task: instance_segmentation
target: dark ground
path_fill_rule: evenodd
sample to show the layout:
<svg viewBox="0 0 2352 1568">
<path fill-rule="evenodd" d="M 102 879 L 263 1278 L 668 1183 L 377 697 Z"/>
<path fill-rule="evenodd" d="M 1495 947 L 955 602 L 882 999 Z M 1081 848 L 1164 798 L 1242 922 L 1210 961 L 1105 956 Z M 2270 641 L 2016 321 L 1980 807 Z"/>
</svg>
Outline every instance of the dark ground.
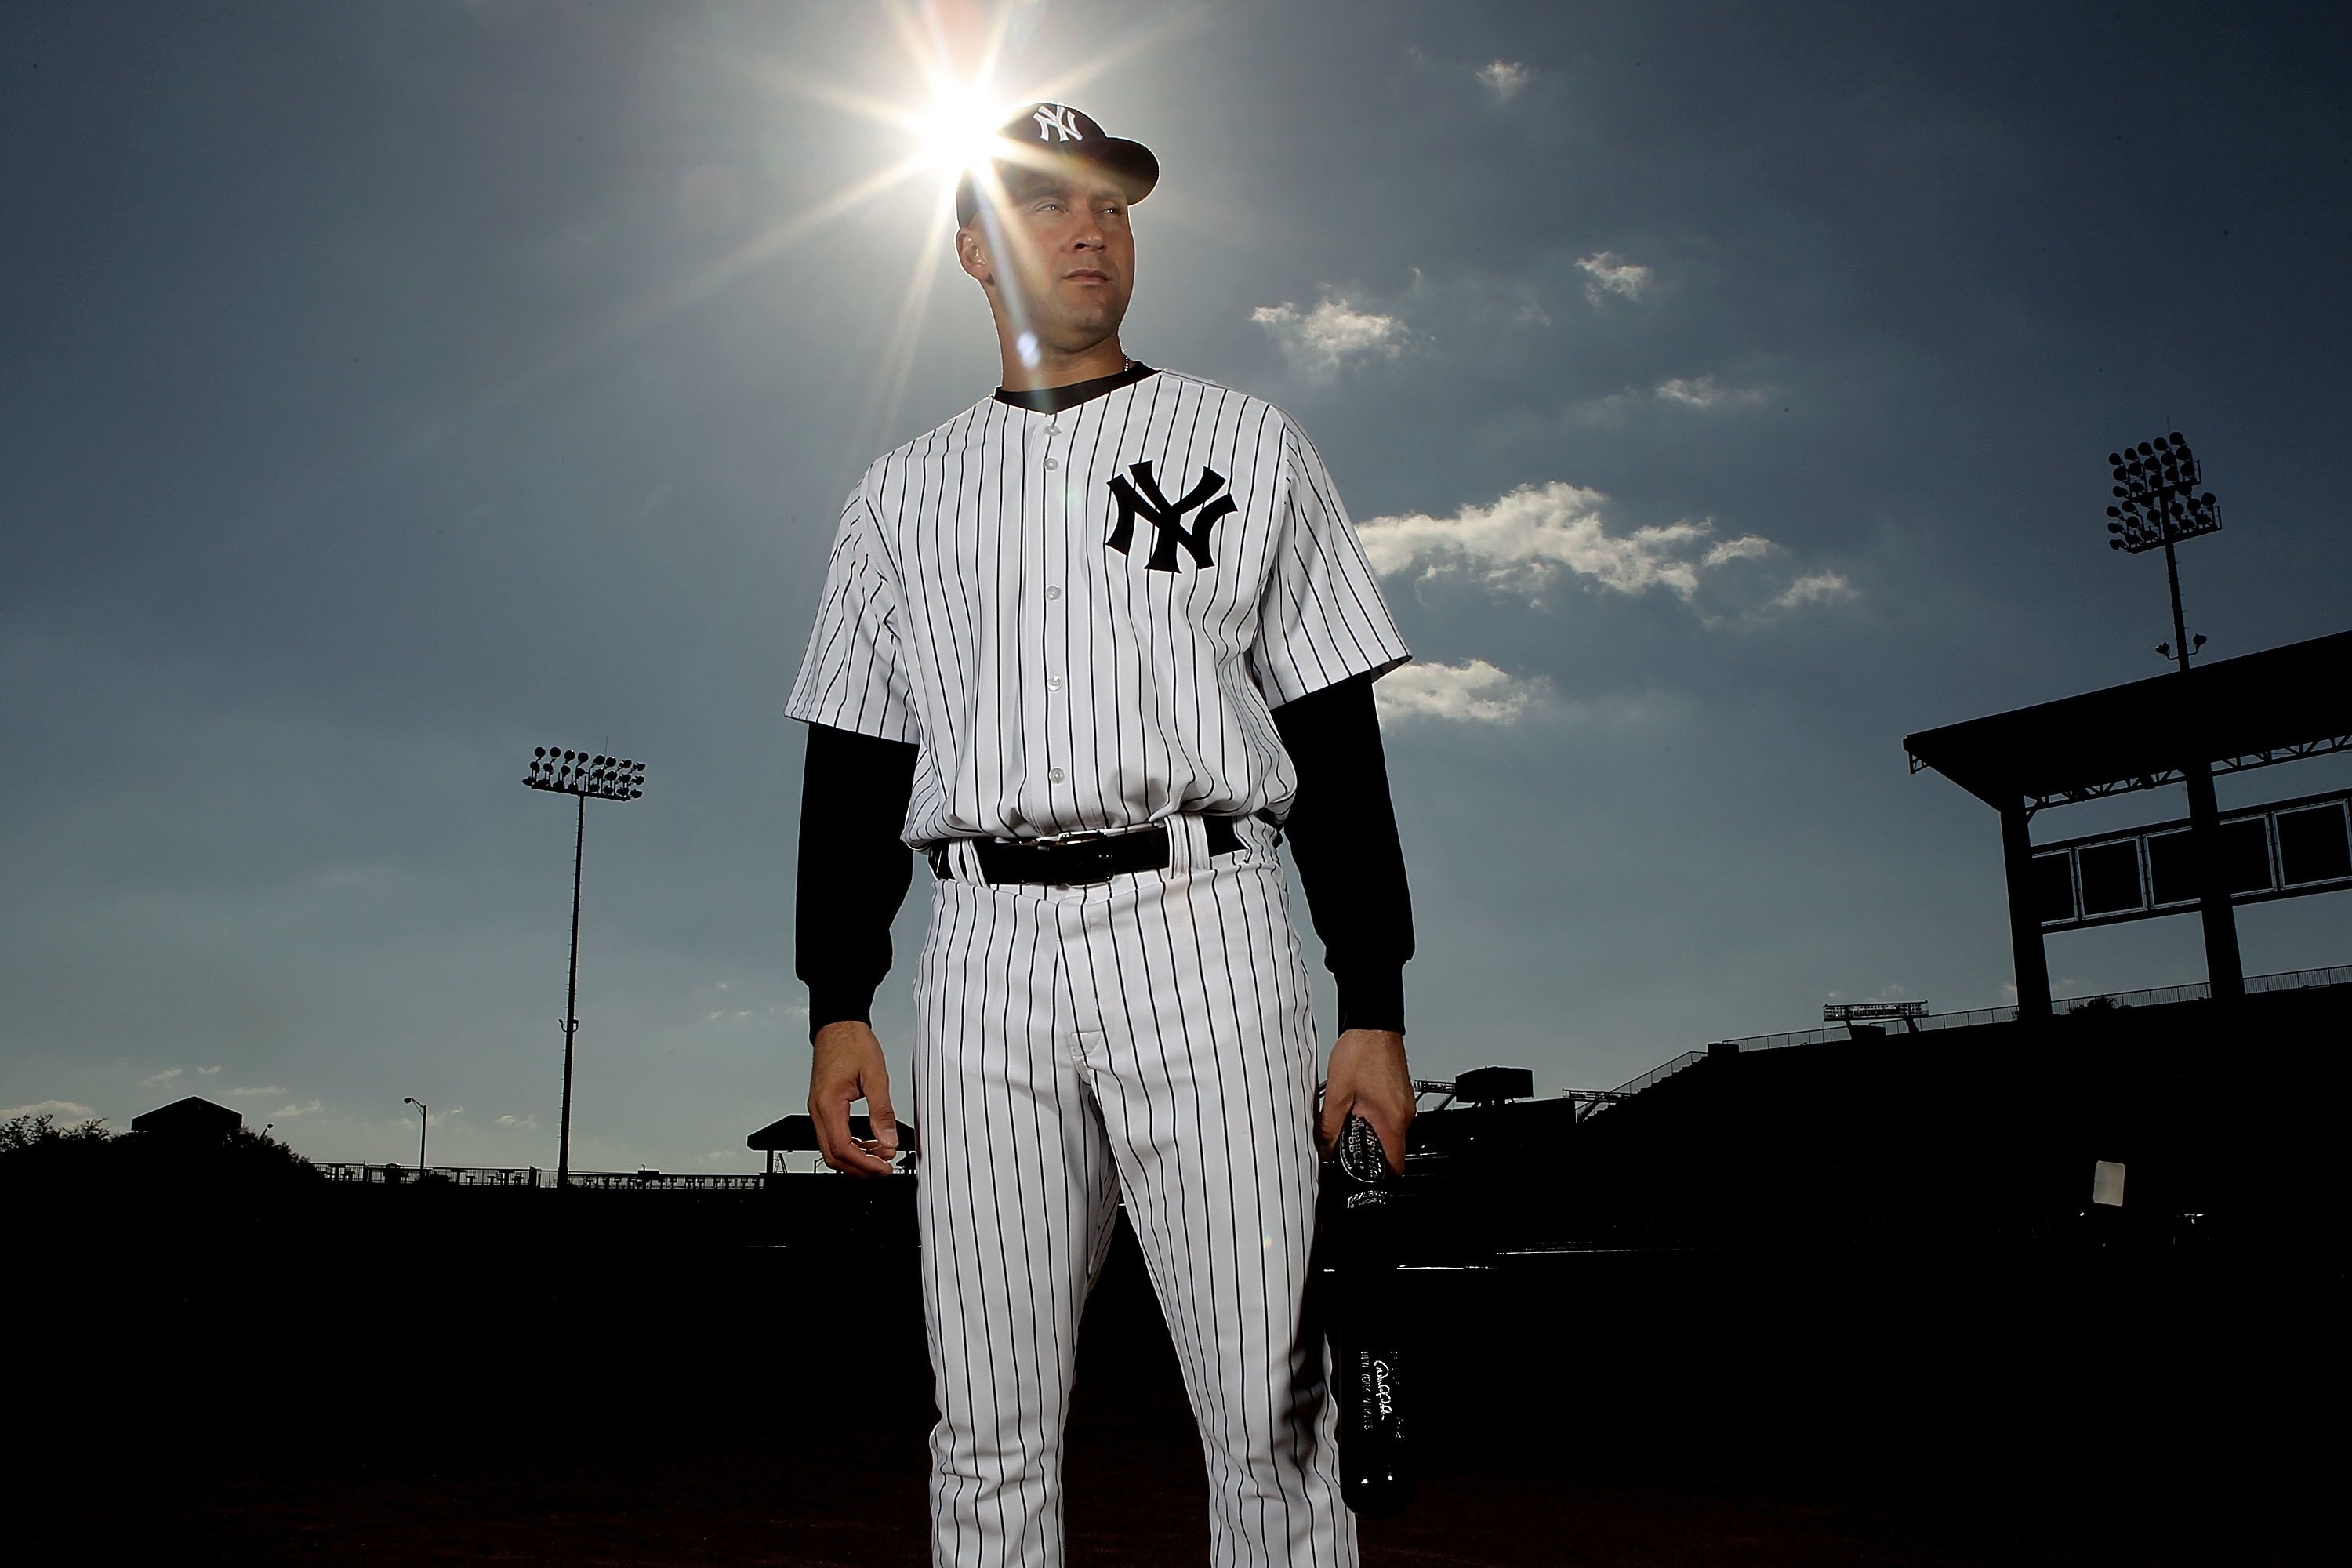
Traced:
<svg viewBox="0 0 2352 1568">
<path fill-rule="evenodd" d="M 9 1469 L 12 1563 L 923 1564 L 928 1384 L 910 1253 L 831 1241 L 753 1247 L 683 1219 L 694 1199 L 655 1194 L 551 1227 L 536 1194 L 336 1194 L 342 1206 L 235 1222 L 168 1214 L 113 1232 L 105 1253 L 18 1283 L 14 1416 L 33 1454 Z M 1368 1564 L 2279 1564 L 2352 1562 L 2342 1513 L 2343 1274 L 2231 1258 L 2059 1249 L 2038 1255 L 1622 1256 L 1517 1260 L 1486 1272 L 1412 1274 L 1422 1497 L 1404 1517 L 1361 1527 Z M 1174 1364 L 1132 1248 L 1121 1249 L 1089 1309 L 1067 1467 L 1073 1563 L 1200 1563 L 1207 1558 L 1203 1474 Z"/>
</svg>

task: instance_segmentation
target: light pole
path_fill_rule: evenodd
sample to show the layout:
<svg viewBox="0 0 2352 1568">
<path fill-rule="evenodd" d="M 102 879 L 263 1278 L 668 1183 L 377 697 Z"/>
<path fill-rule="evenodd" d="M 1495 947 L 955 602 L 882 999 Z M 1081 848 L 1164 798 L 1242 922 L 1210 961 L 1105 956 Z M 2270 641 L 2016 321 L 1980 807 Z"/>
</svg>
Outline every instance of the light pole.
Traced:
<svg viewBox="0 0 2352 1568">
<path fill-rule="evenodd" d="M 429 1107 L 413 1097 L 404 1097 L 404 1102 L 416 1106 L 420 1111 L 420 1131 L 419 1152 L 417 1166 L 419 1177 L 423 1177 L 425 1168 L 425 1140 L 429 1126 Z"/>
<path fill-rule="evenodd" d="M 566 1014 L 562 1023 L 564 1034 L 564 1060 L 557 1187 L 567 1186 L 574 1039 L 578 1026 L 576 1012 L 577 967 L 582 877 L 584 856 L 585 805 L 590 798 L 625 801 L 642 797 L 646 765 L 638 762 L 550 747 L 536 747 L 524 784 L 536 790 L 571 795 L 579 798 Z"/>
<path fill-rule="evenodd" d="M 2181 433 L 2177 431 L 2109 453 L 2115 503 L 2106 508 L 2110 549 L 2136 553 L 2161 547 L 2165 555 L 2174 631 L 2173 642 L 2156 645 L 2158 654 L 2175 661 L 2182 678 L 2189 672 L 2191 656 L 2207 639 L 2187 633 L 2175 548 L 2179 542 L 2219 531 L 2218 504 L 2213 493 L 2197 491 L 2203 479 L 2201 464 Z M 2242 967 L 2224 867 L 2219 850 L 2218 806 L 2209 760 L 2200 747 L 2179 762 L 2191 811 L 2190 851 L 2197 879 L 2210 991 L 2216 1001 L 2232 1001 L 2244 995 Z"/>
</svg>

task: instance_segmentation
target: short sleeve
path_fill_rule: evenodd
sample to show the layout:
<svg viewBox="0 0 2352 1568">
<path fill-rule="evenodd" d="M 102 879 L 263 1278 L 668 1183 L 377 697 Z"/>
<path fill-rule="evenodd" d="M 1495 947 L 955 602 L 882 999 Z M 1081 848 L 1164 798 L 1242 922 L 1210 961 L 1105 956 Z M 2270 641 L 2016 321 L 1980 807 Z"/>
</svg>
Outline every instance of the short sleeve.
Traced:
<svg viewBox="0 0 2352 1568">
<path fill-rule="evenodd" d="M 877 564 L 879 553 L 861 488 L 849 498 L 834 543 L 823 595 L 802 666 L 784 709 L 790 718 L 891 741 L 914 743 L 920 738 L 898 639 L 898 602 L 894 584 Z"/>
<path fill-rule="evenodd" d="M 1381 593 L 1364 548 L 1313 446 L 1294 427 L 1285 429 L 1286 495 L 1269 575 L 1262 598 L 1251 663 L 1269 707 L 1277 707 L 1357 674 L 1383 674 L 1412 658 Z"/>
</svg>

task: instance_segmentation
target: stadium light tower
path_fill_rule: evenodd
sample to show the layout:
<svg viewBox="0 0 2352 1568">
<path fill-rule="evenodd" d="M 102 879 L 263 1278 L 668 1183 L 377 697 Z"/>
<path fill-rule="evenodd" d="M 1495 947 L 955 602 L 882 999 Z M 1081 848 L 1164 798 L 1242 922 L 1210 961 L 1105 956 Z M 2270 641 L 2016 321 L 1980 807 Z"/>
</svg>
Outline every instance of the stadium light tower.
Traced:
<svg viewBox="0 0 2352 1568">
<path fill-rule="evenodd" d="M 582 875 L 584 855 L 585 805 L 590 799 L 625 801 L 642 797 L 646 765 L 639 762 L 551 747 L 535 747 L 528 775 L 522 782 L 533 789 L 572 795 L 579 799 L 566 1015 L 563 1019 L 564 1059 L 557 1187 L 567 1186 L 574 1040 L 578 1025 L 576 1015 L 577 966 Z"/>
<path fill-rule="evenodd" d="M 2200 635 L 2191 641 L 2185 628 L 2176 552 L 2177 542 L 2219 531 L 2218 504 L 2212 492 L 2195 493 L 2202 481 L 2201 465 L 2182 435 L 2178 431 L 2109 454 L 2116 503 L 2106 508 L 2110 548 L 2134 553 L 2161 547 L 2165 552 L 2175 635 L 2172 645 L 2158 644 L 2158 651 L 2188 670 L 2192 651 L 2206 640 Z"/>
<path fill-rule="evenodd" d="M 2137 553 L 2161 547 L 2165 554 L 2174 630 L 2173 643 L 2157 645 L 2158 653 L 2175 661 L 2182 677 L 2189 673 L 2192 655 L 2206 640 L 2201 634 L 2191 638 L 2185 626 L 2176 553 L 2177 543 L 2219 531 L 2218 502 L 2211 491 L 2198 493 L 2203 479 L 2201 464 L 2182 434 L 2177 431 L 2109 453 L 2115 503 L 2106 508 L 2110 549 Z M 2179 763 L 2191 810 L 2190 852 L 2195 860 L 2210 993 L 2217 1001 L 2243 996 L 2242 964 L 2218 842 L 2218 805 L 2209 761 L 2200 751 Z"/>
</svg>

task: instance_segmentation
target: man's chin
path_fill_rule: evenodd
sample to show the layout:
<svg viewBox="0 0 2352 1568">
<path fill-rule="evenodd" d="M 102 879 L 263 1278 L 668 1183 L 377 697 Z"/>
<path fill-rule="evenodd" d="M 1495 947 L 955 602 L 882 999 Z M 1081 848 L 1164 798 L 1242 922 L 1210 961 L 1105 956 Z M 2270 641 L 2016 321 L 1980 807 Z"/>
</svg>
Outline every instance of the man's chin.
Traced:
<svg viewBox="0 0 2352 1568">
<path fill-rule="evenodd" d="M 1098 312 L 1066 317 L 1055 331 L 1040 334 L 1041 338 L 1051 343 L 1056 352 L 1066 354 L 1079 353 L 1100 344 L 1117 334 L 1123 312 L 1106 310 Z"/>
</svg>

